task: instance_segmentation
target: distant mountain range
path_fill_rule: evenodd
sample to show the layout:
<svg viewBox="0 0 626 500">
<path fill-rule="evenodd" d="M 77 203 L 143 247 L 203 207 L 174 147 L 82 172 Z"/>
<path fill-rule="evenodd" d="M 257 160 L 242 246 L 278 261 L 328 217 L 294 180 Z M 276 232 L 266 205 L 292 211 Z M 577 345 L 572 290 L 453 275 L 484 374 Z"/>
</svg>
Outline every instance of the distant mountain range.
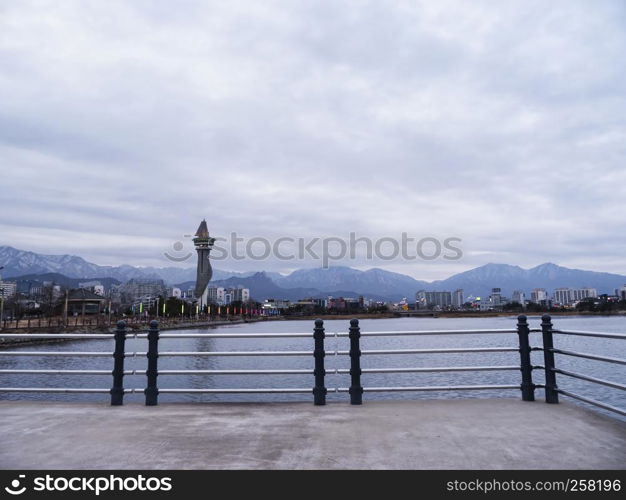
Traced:
<svg viewBox="0 0 626 500">
<path fill-rule="evenodd" d="M 127 265 L 117 266 L 102 266 L 91 263 L 78 256 L 68 255 L 45 255 L 13 248 L 9 246 L 0 246 L 0 266 L 6 267 L 2 271 L 2 276 L 9 278 L 21 276 L 28 274 L 58 273 L 70 278 L 112 278 L 122 282 L 135 278 L 162 279 L 168 283 L 174 283 L 196 279 L 196 268 L 162 267 L 135 267 Z M 214 269 L 214 279 L 223 279 L 233 276 L 252 276 L 255 272 L 244 273 L 226 272 Z"/>
<path fill-rule="evenodd" d="M 329 296 L 351 298 L 356 298 L 362 295 L 366 295 L 370 299 L 383 301 L 394 300 L 398 300 L 399 295 L 396 293 L 392 296 L 379 293 L 362 293 L 347 289 L 338 289 L 325 287 L 321 284 L 320 288 L 314 287 L 296 287 L 279 286 L 273 278 L 268 273 L 260 272 L 251 276 L 243 277 L 231 277 L 227 279 L 211 281 L 210 286 L 227 287 L 242 287 L 250 289 L 252 297 L 257 299 L 274 298 L 280 299 L 295 300 L 312 297 L 313 298 L 325 298 Z M 193 280 L 175 285 L 184 290 L 192 288 L 195 283 Z"/>
<path fill-rule="evenodd" d="M 288 275 L 260 272 L 237 273 L 215 269 L 212 284 L 218 286 L 244 286 L 250 289 L 253 297 L 259 299 L 273 297 L 293 300 L 305 297 L 324 297 L 329 295 L 351 297 L 362 295 L 377 300 L 399 300 L 406 297 L 412 300 L 418 290 L 448 290 L 463 289 L 465 296 L 487 296 L 495 286 L 501 288 L 504 295 L 510 296 L 515 289 L 528 293 L 534 288 L 544 288 L 551 291 L 559 287 L 592 287 L 598 289 L 599 293 L 610 293 L 626 284 L 626 276 L 615 274 L 571 269 L 548 263 L 529 269 L 506 264 L 487 264 L 442 280 L 431 282 L 417 280 L 409 276 L 378 269 L 364 271 L 342 266 L 297 270 Z M 125 282 L 132 278 L 162 279 L 169 284 L 175 284 L 184 289 L 190 288 L 195 280 L 195 268 L 112 266 L 100 266 L 86 261 L 80 257 L 68 255 L 43 255 L 0 245 L 0 265 L 5 267 L 1 272 L 4 278 L 39 279 L 49 273 L 57 273 L 53 279 L 47 279 L 63 284 L 62 279 L 70 279 L 71 283 L 93 279 L 106 280 L 108 285 L 115 281 Z"/>
</svg>

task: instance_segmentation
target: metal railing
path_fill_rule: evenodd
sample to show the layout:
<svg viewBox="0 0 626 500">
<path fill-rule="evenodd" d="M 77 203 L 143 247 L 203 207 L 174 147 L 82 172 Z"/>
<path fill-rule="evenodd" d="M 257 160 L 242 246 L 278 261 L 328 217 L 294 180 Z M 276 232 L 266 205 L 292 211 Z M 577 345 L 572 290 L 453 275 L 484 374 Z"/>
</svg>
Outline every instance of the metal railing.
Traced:
<svg viewBox="0 0 626 500">
<path fill-rule="evenodd" d="M 535 349 L 543 351 L 544 357 L 544 366 L 536 366 L 545 370 L 545 398 L 547 403 L 555 404 L 559 402 L 558 394 L 561 394 L 626 417 L 626 410 L 558 388 L 556 374 L 621 390 L 626 390 L 626 385 L 570 371 L 557 368 L 555 364 L 555 354 L 570 356 L 617 364 L 626 365 L 626 360 L 622 359 L 554 348 L 554 334 L 600 338 L 626 340 L 626 334 L 598 332 L 570 331 L 554 329 L 550 315 L 542 316 L 541 330 L 543 339 L 543 347 Z"/>
<path fill-rule="evenodd" d="M 122 405 L 125 394 L 144 393 L 146 405 L 158 405 L 158 394 L 198 393 L 215 394 L 308 393 L 313 395 L 314 405 L 324 405 L 329 390 L 326 386 L 326 375 L 350 375 L 350 387 L 331 387 L 330 392 L 349 393 L 351 404 L 362 405 L 362 394 L 368 392 L 510 390 L 520 390 L 523 401 L 534 401 L 536 388 L 545 388 L 546 403 L 558 403 L 558 393 L 626 416 L 625 410 L 560 389 L 556 384 L 556 374 L 626 391 L 626 385 L 555 367 L 554 355 L 558 354 L 617 364 L 626 365 L 626 360 L 607 356 L 554 348 L 552 335 L 557 334 L 626 340 L 623 334 L 558 330 L 553 328 L 550 316 L 543 316 L 540 329 L 530 329 L 526 316 L 518 316 L 517 328 L 501 329 L 403 331 L 379 331 L 361 332 L 358 319 L 351 320 L 348 332 L 336 332 L 331 335 L 337 338 L 349 338 L 350 350 L 326 350 L 325 345 L 326 335 L 323 320 L 316 320 L 313 331 L 313 350 L 255 351 L 165 351 L 159 349 L 159 339 L 206 338 L 235 339 L 271 339 L 312 338 L 310 333 L 160 333 L 158 323 L 152 320 L 148 333 L 127 333 L 125 322 L 119 321 L 115 334 L 0 334 L 2 338 L 61 339 L 115 339 L 114 352 L 48 351 L 0 351 L 0 356 L 58 356 L 113 357 L 112 370 L 14 369 L 0 369 L 0 374 L 83 375 L 112 375 L 111 388 L 92 388 L 0 387 L 0 392 L 110 393 L 112 405 Z M 518 371 L 522 374 L 519 384 L 409 386 L 363 386 L 361 378 L 365 374 L 480 372 Z M 182 369 L 158 369 L 158 358 L 180 356 L 254 356 L 313 356 L 314 366 L 310 368 L 190 370 Z M 497 347 L 471 347 L 416 349 L 361 349 L 361 337 L 456 335 L 474 335 L 478 334 L 516 334 L 518 338 L 517 346 Z M 157 381 L 159 376 L 187 375 L 210 376 L 247 375 L 313 375 L 313 387 L 270 388 L 158 388 Z M 509 353 L 519 353 L 519 364 L 475 366 L 389 367 L 361 368 L 361 356 L 442 354 Z M 350 368 L 325 369 L 325 359 L 327 355 L 350 357 Z M 125 343 L 128 338 L 148 340 L 148 351 L 125 352 Z M 146 388 L 124 388 L 124 377 L 129 375 L 146 376 Z M 147 360 L 147 370 L 129 370 L 124 368 L 125 358 L 142 357 Z M 542 332 L 543 346 L 530 347 L 529 333 Z M 531 351 L 543 351 L 544 365 L 532 366 Z M 545 372 L 545 384 L 534 384 L 532 372 L 539 368 Z"/>
<path fill-rule="evenodd" d="M 361 332 L 358 319 L 351 320 L 348 335 L 350 342 L 350 350 L 336 353 L 349 355 L 351 360 L 350 370 L 338 370 L 338 373 L 349 373 L 351 377 L 351 384 L 349 388 L 338 388 L 337 392 L 346 392 L 350 394 L 350 402 L 354 405 L 361 405 L 363 392 L 444 391 L 492 390 L 521 390 L 523 401 L 534 401 L 534 389 L 540 386 L 532 383 L 532 366 L 530 360 L 529 329 L 526 316 L 519 316 L 517 329 L 440 330 L 426 331 L 387 331 Z M 362 387 L 361 374 L 374 373 L 418 373 L 441 372 L 496 371 L 506 371 L 508 370 L 520 370 L 522 375 L 521 384 L 477 385 L 415 386 Z M 443 353 L 492 353 L 495 352 L 520 352 L 520 364 L 500 366 L 465 366 L 449 367 L 445 366 L 406 368 L 361 368 L 360 358 L 364 355 L 438 354 Z M 362 337 L 453 335 L 497 334 L 514 334 L 518 333 L 519 345 L 514 347 L 454 348 L 420 349 L 370 349 L 362 350 L 360 343 Z"/>
<path fill-rule="evenodd" d="M 158 370 L 158 358 L 169 356 L 309 356 L 313 353 L 309 351 L 227 351 L 221 352 L 209 351 L 199 352 L 171 351 L 159 352 L 159 339 L 177 338 L 216 338 L 239 339 L 262 338 L 310 338 L 311 334 L 301 333 L 279 333 L 256 334 L 251 333 L 229 334 L 222 333 L 208 334 L 159 334 L 158 323 L 154 320 L 150 326 L 150 330 L 147 335 L 140 334 L 136 337 L 148 339 L 148 350 L 145 354 L 148 359 L 148 367 L 146 371 L 147 381 L 147 386 L 145 390 L 145 404 L 149 406 L 158 405 L 158 394 L 198 393 L 211 394 L 247 394 L 280 393 L 286 394 L 297 393 L 313 393 L 312 388 L 163 388 L 159 389 L 157 385 L 157 379 L 159 375 L 260 375 L 283 374 L 311 374 L 313 370 L 184 370 Z"/>
<path fill-rule="evenodd" d="M 116 334 L 0 334 L 1 338 L 12 339 L 52 339 L 56 340 L 87 339 L 115 339 L 115 348 L 113 352 L 50 351 L 0 351 L 0 356 L 41 356 L 90 357 L 113 357 L 113 370 L 64 370 L 42 369 L 0 369 L 0 374 L 31 374 L 54 375 L 112 375 L 112 388 L 87 388 L 83 387 L 73 388 L 29 387 L 0 387 L 0 392 L 9 393 L 110 393 L 112 405 L 122 405 L 124 394 L 133 393 L 135 389 L 124 389 L 123 384 L 123 376 L 135 373 L 124 369 L 124 359 L 125 355 L 124 348 L 126 337 L 126 323 L 119 321 Z"/>
</svg>

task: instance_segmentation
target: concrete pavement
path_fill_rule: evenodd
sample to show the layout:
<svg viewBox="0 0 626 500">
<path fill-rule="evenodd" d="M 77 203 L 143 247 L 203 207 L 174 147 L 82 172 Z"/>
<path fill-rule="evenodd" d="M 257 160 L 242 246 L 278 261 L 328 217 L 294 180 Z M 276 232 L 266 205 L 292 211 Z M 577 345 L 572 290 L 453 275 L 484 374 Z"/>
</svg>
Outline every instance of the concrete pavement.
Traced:
<svg viewBox="0 0 626 500">
<path fill-rule="evenodd" d="M 0 468 L 9 469 L 253 469 L 488 469 L 626 469 L 626 423 L 567 402 L 556 405 L 512 399 L 466 399 L 462 400 L 436 400 L 367 402 L 361 407 L 340 403 L 319 407 L 306 403 L 240 404 L 163 404 L 157 407 L 147 407 L 136 404 L 114 407 L 103 404 L 0 401 Z"/>
</svg>

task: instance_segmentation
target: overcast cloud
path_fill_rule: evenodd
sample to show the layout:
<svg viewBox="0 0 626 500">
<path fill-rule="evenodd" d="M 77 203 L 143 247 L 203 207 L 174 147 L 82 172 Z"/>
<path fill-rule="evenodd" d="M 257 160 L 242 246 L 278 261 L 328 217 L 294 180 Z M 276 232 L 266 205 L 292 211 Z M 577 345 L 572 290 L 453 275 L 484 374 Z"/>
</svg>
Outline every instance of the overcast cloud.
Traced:
<svg viewBox="0 0 626 500">
<path fill-rule="evenodd" d="M 549 261 L 572 267 L 626 273 L 626 3 L 621 0 L 573 1 L 245 1 L 212 2 L 200 1 L 30 1 L 0 2 L 0 243 L 44 253 L 73 253 L 100 264 L 171 265 L 162 255 L 205 217 L 213 236 L 314 237 L 360 235 L 374 237 L 409 235 L 463 238 L 464 259 L 457 261 L 367 263 L 361 260 L 344 264 L 362 268 L 378 266 L 424 279 L 437 279 L 492 261 L 530 266 Z M 220 262 L 221 269 L 286 271 L 320 263 L 268 261 Z"/>
</svg>

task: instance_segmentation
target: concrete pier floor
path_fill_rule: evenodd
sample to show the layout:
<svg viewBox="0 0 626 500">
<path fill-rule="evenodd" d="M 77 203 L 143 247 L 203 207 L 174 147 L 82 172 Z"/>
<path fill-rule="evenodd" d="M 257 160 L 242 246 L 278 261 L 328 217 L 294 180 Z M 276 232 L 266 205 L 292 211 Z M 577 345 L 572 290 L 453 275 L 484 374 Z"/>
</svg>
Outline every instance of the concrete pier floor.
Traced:
<svg viewBox="0 0 626 500">
<path fill-rule="evenodd" d="M 462 400 L 438 400 L 367 402 L 361 407 L 337 402 L 320 408 L 307 403 L 235 404 L 163 404 L 157 407 L 147 407 L 136 404 L 114 407 L 103 404 L 0 401 L 0 468 L 7 469 L 313 469 L 588 469 L 626 469 L 626 423 L 567 402 L 557 405 L 508 399 L 466 399 Z"/>
</svg>

